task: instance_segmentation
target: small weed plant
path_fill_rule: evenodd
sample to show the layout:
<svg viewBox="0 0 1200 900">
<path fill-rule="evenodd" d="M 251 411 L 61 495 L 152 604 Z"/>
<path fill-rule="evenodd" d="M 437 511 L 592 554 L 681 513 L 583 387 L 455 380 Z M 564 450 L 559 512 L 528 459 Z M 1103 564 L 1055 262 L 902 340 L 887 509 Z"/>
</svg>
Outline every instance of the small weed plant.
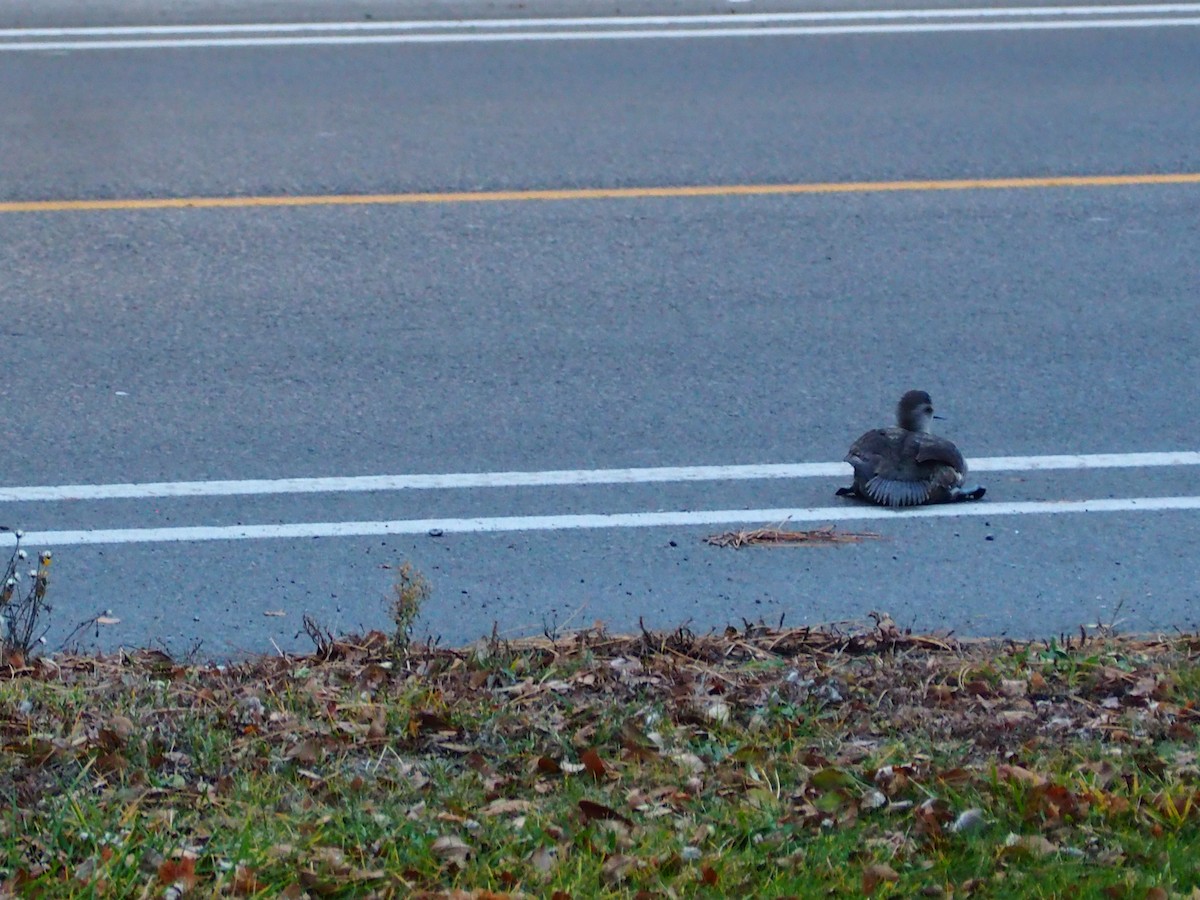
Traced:
<svg viewBox="0 0 1200 900">
<path fill-rule="evenodd" d="M 393 640 L 396 647 L 400 649 L 407 648 L 410 644 L 415 623 L 419 617 L 423 606 L 432 597 L 432 587 L 427 578 L 407 560 L 397 568 L 390 609 L 394 630 Z"/>
<path fill-rule="evenodd" d="M 36 566 L 31 568 L 27 553 L 20 545 L 23 532 L 17 531 L 11 556 L 0 580 L 0 648 L 6 661 L 16 657 L 22 661 L 30 657 L 35 649 L 42 643 L 49 626 L 45 618 L 52 608 L 46 599 L 52 555 L 49 551 L 41 551 Z"/>
</svg>

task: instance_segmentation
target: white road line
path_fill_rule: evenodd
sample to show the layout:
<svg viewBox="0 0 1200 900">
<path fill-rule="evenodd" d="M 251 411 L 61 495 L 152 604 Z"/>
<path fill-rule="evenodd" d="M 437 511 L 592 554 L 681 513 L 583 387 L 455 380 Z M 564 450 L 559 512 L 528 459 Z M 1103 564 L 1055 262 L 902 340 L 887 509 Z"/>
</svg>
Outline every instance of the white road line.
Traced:
<svg viewBox="0 0 1200 900">
<path fill-rule="evenodd" d="M 847 502 L 845 506 L 819 508 L 685 511 L 671 512 L 428 519 L 381 521 L 292 523 L 285 524 L 113 529 L 30 532 L 23 535 L 24 546 L 36 548 L 82 545 L 274 539 L 296 539 L 425 534 L 437 529 L 446 534 L 660 527 L 678 527 L 785 523 L 789 525 L 846 521 L 883 520 L 893 521 L 908 518 L 985 517 L 1108 512 L 1145 512 L 1200 509 L 1200 496 L 993 503 L 964 503 L 897 511 Z M 13 546 L 14 535 L 0 535 L 0 545 Z"/>
<path fill-rule="evenodd" d="M 1 38 L 156 36 L 166 35 L 343 32 L 417 31 L 457 30 L 574 28 L 768 24 L 775 23 L 1006 18 L 1052 18 L 1056 17 L 1183 14 L 1200 13 L 1200 3 L 1161 4 L 1051 6 L 978 8 L 827 11 L 724 14 L 430 20 L 174 25 L 55 27 L 0 29 Z"/>
<path fill-rule="evenodd" d="M 783 479 L 848 476 L 851 468 L 844 462 L 531 471 L 295 478 L 275 479 L 56 485 L 0 488 L 0 503 L 256 495 L 523 487 Z M 972 472 L 1061 470 L 1156 467 L 1200 465 L 1200 451 L 1179 451 L 1172 452 L 994 457 L 968 460 Z"/>
<path fill-rule="evenodd" d="M 392 34 L 324 35 L 277 37 L 118 40 L 24 41 L 0 43 L 0 52 L 42 51 L 273 47 L 520 42 L 587 41 L 789 36 L 815 36 L 955 33 L 1114 29 L 1135 29 L 1200 26 L 1200 17 L 1177 17 L 1173 18 L 1148 18 L 987 22 L 838 25 L 713 28 L 649 28 L 641 30 L 546 31 Z"/>
</svg>

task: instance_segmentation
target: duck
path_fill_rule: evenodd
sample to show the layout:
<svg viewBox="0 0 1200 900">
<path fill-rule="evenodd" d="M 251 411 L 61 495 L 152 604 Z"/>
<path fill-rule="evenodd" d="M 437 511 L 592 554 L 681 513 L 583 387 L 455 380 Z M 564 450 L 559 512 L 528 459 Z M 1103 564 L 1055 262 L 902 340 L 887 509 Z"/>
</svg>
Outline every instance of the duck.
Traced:
<svg viewBox="0 0 1200 900">
<path fill-rule="evenodd" d="M 855 497 L 886 507 L 899 508 L 928 504 L 980 500 L 987 491 L 980 485 L 964 486 L 968 468 L 961 453 L 953 442 L 930 432 L 931 421 L 936 418 L 930 394 L 921 390 L 909 390 L 901 397 L 896 410 L 897 426 L 870 430 L 855 441 L 844 458 L 854 468 L 854 480 L 851 486 L 837 489 L 836 496 Z"/>
</svg>

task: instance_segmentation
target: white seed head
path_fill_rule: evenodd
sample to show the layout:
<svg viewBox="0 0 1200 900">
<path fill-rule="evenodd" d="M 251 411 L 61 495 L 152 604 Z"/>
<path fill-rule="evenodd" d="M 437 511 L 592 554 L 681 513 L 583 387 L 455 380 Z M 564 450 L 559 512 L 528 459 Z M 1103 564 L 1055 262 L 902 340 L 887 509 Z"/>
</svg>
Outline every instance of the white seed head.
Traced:
<svg viewBox="0 0 1200 900">
<path fill-rule="evenodd" d="M 23 560 L 27 558 L 27 554 L 25 550 L 21 549 L 23 550 L 18 550 L 17 558 Z"/>
</svg>

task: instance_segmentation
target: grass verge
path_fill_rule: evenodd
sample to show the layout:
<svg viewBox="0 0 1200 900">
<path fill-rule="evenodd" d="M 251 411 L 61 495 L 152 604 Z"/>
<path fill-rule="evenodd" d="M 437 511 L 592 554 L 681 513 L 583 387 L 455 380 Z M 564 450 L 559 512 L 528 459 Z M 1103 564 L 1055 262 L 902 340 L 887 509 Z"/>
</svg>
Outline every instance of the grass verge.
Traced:
<svg viewBox="0 0 1200 900">
<path fill-rule="evenodd" d="M 1200 897 L 1200 799 L 1196 741 L 1200 638 L 1084 637 L 1040 643 L 961 642 L 906 634 L 884 617 L 867 626 L 819 630 L 731 629 L 720 635 L 580 632 L 558 640 L 486 641 L 457 650 L 403 646 L 384 634 L 326 641 L 312 658 L 266 658 L 227 667 L 182 665 L 157 652 L 37 660 L 0 670 L 0 894 L 40 897 L 392 897 L 977 896 Z"/>
</svg>

